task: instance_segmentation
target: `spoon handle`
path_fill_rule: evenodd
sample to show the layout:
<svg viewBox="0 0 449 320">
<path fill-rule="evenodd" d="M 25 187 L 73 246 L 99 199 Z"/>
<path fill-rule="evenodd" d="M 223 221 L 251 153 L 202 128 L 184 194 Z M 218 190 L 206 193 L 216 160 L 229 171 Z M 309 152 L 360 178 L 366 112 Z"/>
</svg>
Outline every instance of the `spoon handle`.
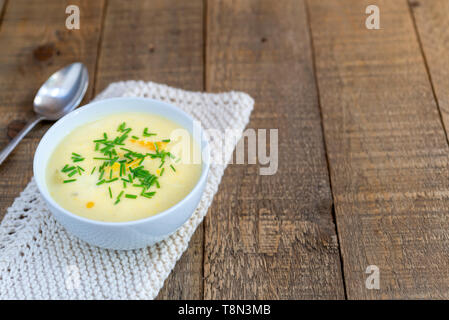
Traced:
<svg viewBox="0 0 449 320">
<path fill-rule="evenodd" d="M 45 118 L 36 114 L 25 126 L 9 143 L 0 153 L 0 166 L 3 162 L 19 143 L 34 126 L 42 120 Z"/>
</svg>

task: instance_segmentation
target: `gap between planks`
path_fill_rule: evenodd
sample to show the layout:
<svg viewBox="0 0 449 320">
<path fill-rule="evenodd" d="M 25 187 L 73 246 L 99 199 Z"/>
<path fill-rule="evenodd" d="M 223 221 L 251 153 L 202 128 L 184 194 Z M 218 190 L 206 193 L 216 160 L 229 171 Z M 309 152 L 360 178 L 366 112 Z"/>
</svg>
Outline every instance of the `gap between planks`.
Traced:
<svg viewBox="0 0 449 320">
<path fill-rule="evenodd" d="M 324 129 L 323 118 L 323 113 L 321 104 L 320 93 L 320 89 L 317 78 L 317 72 L 315 56 L 315 50 L 311 27 L 310 14 L 310 10 L 308 2 L 310 0 L 304 0 L 309 37 L 310 37 L 310 43 L 312 56 L 313 74 L 314 79 L 317 92 L 317 97 L 320 114 L 320 122 L 326 161 L 327 168 L 329 180 L 330 189 L 332 194 L 332 206 L 331 211 L 333 222 L 334 222 L 337 239 L 339 253 L 341 273 L 343 282 L 344 297 L 346 301 L 348 298 L 345 278 L 343 257 L 341 249 L 340 236 L 338 230 L 338 226 L 336 217 L 334 201 L 333 194 L 333 188 L 332 181 L 330 177 L 330 166 L 325 135 Z"/>
</svg>

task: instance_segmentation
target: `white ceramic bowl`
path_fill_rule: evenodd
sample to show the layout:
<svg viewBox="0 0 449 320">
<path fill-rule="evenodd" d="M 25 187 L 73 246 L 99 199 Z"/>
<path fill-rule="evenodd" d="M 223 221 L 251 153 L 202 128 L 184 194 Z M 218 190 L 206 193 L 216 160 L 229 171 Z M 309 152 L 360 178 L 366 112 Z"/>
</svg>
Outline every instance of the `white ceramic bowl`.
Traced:
<svg viewBox="0 0 449 320">
<path fill-rule="evenodd" d="M 112 249 L 134 249 L 149 246 L 165 238 L 177 230 L 192 215 L 200 200 L 204 190 L 209 169 L 209 147 L 203 131 L 189 115 L 175 106 L 156 100 L 140 98 L 114 98 L 91 103 L 74 111 L 57 121 L 46 133 L 39 144 L 34 157 L 34 175 L 39 190 L 56 220 L 64 226 L 66 230 L 83 240 L 95 246 Z M 199 180 L 192 191 L 182 200 L 168 209 L 148 218 L 127 222 L 104 222 L 88 219 L 74 214 L 63 208 L 50 196 L 46 181 L 46 170 L 49 159 L 55 148 L 67 134 L 79 126 L 102 118 L 108 115 L 122 112 L 141 112 L 159 115 L 167 118 L 177 123 L 186 129 L 192 134 L 195 125 L 201 134 L 201 141 L 195 141 L 200 145 L 203 157 L 202 170 Z"/>
</svg>

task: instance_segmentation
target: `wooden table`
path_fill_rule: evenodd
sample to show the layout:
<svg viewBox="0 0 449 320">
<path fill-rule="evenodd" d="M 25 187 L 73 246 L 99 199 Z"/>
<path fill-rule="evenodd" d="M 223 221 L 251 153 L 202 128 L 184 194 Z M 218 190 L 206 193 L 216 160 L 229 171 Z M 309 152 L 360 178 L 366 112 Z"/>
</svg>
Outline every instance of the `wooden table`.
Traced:
<svg viewBox="0 0 449 320">
<path fill-rule="evenodd" d="M 32 99 L 39 86 L 51 73 L 70 62 L 81 61 L 88 66 L 91 79 L 85 104 L 113 81 L 132 79 L 149 80 L 193 90 L 216 92 L 234 89 L 248 92 L 256 101 L 249 128 L 279 128 L 279 170 L 274 176 L 259 176 L 259 165 L 230 165 L 204 222 L 195 233 L 188 249 L 165 284 L 158 298 L 333 299 L 397 298 L 449 298 L 449 149 L 448 145 L 449 107 L 449 0 L 377 0 L 375 4 L 380 8 L 381 30 L 365 29 L 365 9 L 373 0 L 209 0 L 132 0 L 60 1 L 0 0 L 0 148 L 6 143 L 32 114 Z M 34 130 L 0 168 L 0 211 L 2 216 L 32 176 L 32 157 L 40 138 L 50 125 L 46 123 Z M 81 13 L 81 30 L 67 30 L 65 8 L 70 4 L 79 5 Z M 365 285 L 369 265 L 378 266 L 380 273 L 380 289 L 368 289 Z"/>
</svg>

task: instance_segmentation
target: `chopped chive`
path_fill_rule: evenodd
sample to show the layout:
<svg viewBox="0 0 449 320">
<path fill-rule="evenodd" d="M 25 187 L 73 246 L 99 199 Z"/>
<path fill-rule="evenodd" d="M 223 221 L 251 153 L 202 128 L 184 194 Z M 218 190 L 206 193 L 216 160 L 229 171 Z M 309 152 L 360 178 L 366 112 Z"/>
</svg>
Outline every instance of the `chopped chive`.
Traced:
<svg viewBox="0 0 449 320">
<path fill-rule="evenodd" d="M 110 198 L 114 197 L 112 195 L 111 187 L 110 186 L 108 187 L 109 191 Z"/>
<path fill-rule="evenodd" d="M 78 166 L 77 167 L 77 168 L 84 172 L 85 171 L 82 167 Z"/>
<path fill-rule="evenodd" d="M 78 165 L 77 170 L 78 174 L 81 175 L 82 174 L 79 166 Z"/>
<path fill-rule="evenodd" d="M 91 176 L 93 174 L 96 168 L 96 167 L 95 165 L 92 171 L 91 172 Z"/>
<path fill-rule="evenodd" d="M 76 168 L 73 166 L 66 168 L 61 171 L 63 172 L 66 173 L 64 172 L 69 172 L 73 170 L 74 169 Z"/>
<path fill-rule="evenodd" d="M 182 158 L 178 158 L 175 162 L 175 163 L 179 163 L 179 162 L 181 159 Z"/>
<path fill-rule="evenodd" d="M 107 134 L 105 132 L 103 133 L 104 139 L 106 139 L 107 141 L 108 137 Z"/>
<path fill-rule="evenodd" d="M 163 142 L 170 142 L 172 140 L 168 139 L 164 139 L 164 140 L 161 141 Z"/>
<path fill-rule="evenodd" d="M 131 174 L 128 174 L 129 179 L 130 183 L 133 183 L 133 179 Z"/>
<path fill-rule="evenodd" d="M 116 178 L 115 178 L 105 181 L 106 183 L 110 183 L 118 180 L 117 176 Z"/>
<path fill-rule="evenodd" d="M 126 181 L 123 181 L 123 188 L 126 188 L 127 186 Z"/>
<path fill-rule="evenodd" d="M 160 184 L 159 184 L 158 180 L 155 180 L 155 181 L 157 188 L 160 188 Z"/>
<path fill-rule="evenodd" d="M 141 139 L 139 137 L 132 135 L 134 136 L 130 136 L 134 139 L 137 140 Z"/>
<path fill-rule="evenodd" d="M 126 169 L 125 164 L 122 162 L 120 164 L 120 175 L 121 177 L 124 173 L 125 175 Z"/>
<path fill-rule="evenodd" d="M 117 142 L 118 144 L 122 144 L 124 141 L 125 140 L 129 137 L 128 136 L 126 133 L 121 136 L 119 138 Z"/>
<path fill-rule="evenodd" d="M 78 172 L 76 169 L 74 170 L 68 174 L 68 177 L 71 177 L 77 173 Z"/>
<path fill-rule="evenodd" d="M 143 132 L 143 136 L 148 137 L 156 135 L 156 133 L 150 133 L 148 132 L 148 128 L 145 128 Z"/>
<path fill-rule="evenodd" d="M 174 165 L 170 165 L 170 166 L 175 173 L 176 171 L 176 169 L 172 166 Z"/>
<path fill-rule="evenodd" d="M 122 132 L 123 132 L 124 128 L 125 130 L 126 124 L 125 122 L 124 122 L 120 124 L 117 130 L 117 131 Z"/>
<path fill-rule="evenodd" d="M 166 168 L 162 168 L 162 170 L 160 172 L 160 176 L 162 176 L 165 169 Z"/>
<path fill-rule="evenodd" d="M 100 152 L 104 153 L 108 153 L 109 151 L 112 147 L 113 146 L 105 146 L 107 147 L 103 147 L 101 150 L 100 148 Z"/>
<path fill-rule="evenodd" d="M 111 158 L 99 157 L 95 157 L 92 159 L 97 160 L 108 160 L 109 161 L 113 159 Z"/>
<path fill-rule="evenodd" d="M 135 199 L 137 198 L 137 195 L 127 194 L 125 196 L 126 198 Z"/>
<path fill-rule="evenodd" d="M 72 156 L 71 158 L 73 162 L 79 162 L 84 160 L 84 158 L 80 155 L 78 153 L 72 152 Z"/>
<path fill-rule="evenodd" d="M 115 203 L 113 204 L 115 205 L 119 203 L 120 201 L 121 196 L 123 195 L 124 191 L 122 190 L 116 199 Z"/>
<path fill-rule="evenodd" d="M 62 170 L 61 168 L 61 172 L 66 172 L 64 171 L 68 168 L 68 164 L 66 164 L 63 168 Z"/>
<path fill-rule="evenodd" d="M 156 193 L 154 192 L 150 192 L 146 193 L 142 193 L 141 196 L 148 198 L 152 198 L 152 196 Z"/>
<path fill-rule="evenodd" d="M 112 177 L 112 175 L 113 171 L 111 167 L 109 177 L 110 180 Z"/>
<path fill-rule="evenodd" d="M 104 170 L 102 171 L 101 172 L 99 179 L 100 181 L 102 179 L 105 171 Z"/>
<path fill-rule="evenodd" d="M 169 152 L 166 153 L 170 158 L 175 159 L 175 156 Z"/>
<path fill-rule="evenodd" d="M 96 183 L 96 185 L 100 185 L 105 183 L 106 182 L 103 178 L 102 180 Z"/>
<path fill-rule="evenodd" d="M 64 180 L 63 183 L 68 183 L 76 181 L 78 179 L 71 179 L 67 180 Z"/>
<path fill-rule="evenodd" d="M 114 158 L 110 161 L 110 166 L 111 166 L 120 158 L 116 157 Z"/>
</svg>

